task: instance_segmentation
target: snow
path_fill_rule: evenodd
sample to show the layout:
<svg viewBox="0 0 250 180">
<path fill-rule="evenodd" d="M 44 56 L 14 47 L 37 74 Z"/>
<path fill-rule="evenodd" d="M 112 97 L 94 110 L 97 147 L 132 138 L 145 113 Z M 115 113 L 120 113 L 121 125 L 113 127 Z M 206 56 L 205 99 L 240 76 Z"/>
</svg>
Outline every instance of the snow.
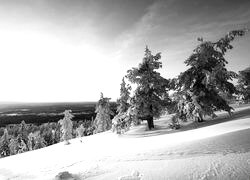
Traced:
<svg viewBox="0 0 250 180">
<path fill-rule="evenodd" d="M 0 159 L 0 180 L 36 179 L 41 180 L 54 179 L 61 172 L 67 171 L 75 176 L 75 179 L 88 179 L 92 180 L 107 179 L 146 179 L 198 179 L 202 180 L 211 179 L 250 179 L 250 118 L 247 116 L 237 119 L 228 121 L 221 123 L 190 130 L 182 131 L 171 131 L 166 128 L 167 123 L 166 119 L 155 120 L 156 130 L 150 131 L 145 131 L 145 124 L 133 128 L 127 133 L 123 135 L 117 135 L 110 132 L 106 132 L 82 138 L 82 144 L 78 138 L 70 141 L 71 145 L 65 145 L 61 143 L 41 149 Z M 242 110 L 250 110 L 246 108 Z"/>
</svg>

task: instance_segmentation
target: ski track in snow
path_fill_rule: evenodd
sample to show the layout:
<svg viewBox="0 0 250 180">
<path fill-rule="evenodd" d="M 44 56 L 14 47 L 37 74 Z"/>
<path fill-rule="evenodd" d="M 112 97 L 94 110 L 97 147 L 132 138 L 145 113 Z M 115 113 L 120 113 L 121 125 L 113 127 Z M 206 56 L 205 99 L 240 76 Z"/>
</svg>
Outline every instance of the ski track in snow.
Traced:
<svg viewBox="0 0 250 180">
<path fill-rule="evenodd" d="M 71 144 L 67 146 L 61 143 L 41 149 L 5 158 L 0 159 L 0 180 L 29 180 L 33 179 L 48 180 L 53 179 L 60 172 L 67 171 L 75 175 L 76 180 L 87 179 L 91 180 L 112 179 L 141 179 L 145 180 L 164 179 L 174 179 L 207 180 L 214 179 L 237 180 L 250 179 L 250 118 L 245 118 L 200 128 L 176 133 L 153 136 L 131 138 L 131 134 L 141 133 L 146 128 L 142 125 L 133 129 L 126 135 L 119 136 L 109 132 L 102 133 L 92 136 L 84 137 L 82 144 L 79 139 L 71 139 Z M 161 128 L 162 120 L 155 123 Z M 138 171 L 138 175 L 132 175 L 134 171 Z M 145 132 L 147 133 L 155 133 L 156 132 Z M 162 127 L 159 131 L 163 131 Z"/>
</svg>

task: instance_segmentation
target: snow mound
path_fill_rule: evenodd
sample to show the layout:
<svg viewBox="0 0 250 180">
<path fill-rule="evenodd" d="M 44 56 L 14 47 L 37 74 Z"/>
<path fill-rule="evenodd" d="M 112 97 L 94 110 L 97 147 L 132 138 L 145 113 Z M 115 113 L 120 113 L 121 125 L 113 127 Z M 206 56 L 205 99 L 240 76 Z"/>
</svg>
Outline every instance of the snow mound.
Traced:
<svg viewBox="0 0 250 180">
<path fill-rule="evenodd" d="M 55 180 L 76 180 L 76 178 L 74 178 L 72 174 L 67 171 L 63 171 L 65 172 L 61 172 L 56 176 Z"/>
<path fill-rule="evenodd" d="M 135 171 L 132 171 L 131 175 L 127 176 L 123 176 L 118 178 L 118 180 L 141 180 L 143 175 L 138 172 L 139 171 L 133 170 Z"/>
</svg>

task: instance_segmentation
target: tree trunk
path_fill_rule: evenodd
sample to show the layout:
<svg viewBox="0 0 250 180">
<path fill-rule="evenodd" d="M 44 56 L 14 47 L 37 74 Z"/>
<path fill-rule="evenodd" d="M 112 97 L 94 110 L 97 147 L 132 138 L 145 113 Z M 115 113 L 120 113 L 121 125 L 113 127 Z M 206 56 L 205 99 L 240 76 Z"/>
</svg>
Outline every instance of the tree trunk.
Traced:
<svg viewBox="0 0 250 180">
<path fill-rule="evenodd" d="M 153 127 L 154 128 L 153 116 L 149 116 L 147 119 L 148 127 L 150 131 Z"/>
<path fill-rule="evenodd" d="M 149 110 L 150 108 L 150 114 L 152 114 L 147 117 L 148 125 L 149 130 L 152 130 L 150 129 L 154 128 L 153 115 L 152 116 L 153 112 L 153 106 L 151 103 Z"/>
<path fill-rule="evenodd" d="M 203 115 L 199 113 L 198 120 L 198 122 L 204 122 L 204 120 L 202 116 Z"/>
</svg>

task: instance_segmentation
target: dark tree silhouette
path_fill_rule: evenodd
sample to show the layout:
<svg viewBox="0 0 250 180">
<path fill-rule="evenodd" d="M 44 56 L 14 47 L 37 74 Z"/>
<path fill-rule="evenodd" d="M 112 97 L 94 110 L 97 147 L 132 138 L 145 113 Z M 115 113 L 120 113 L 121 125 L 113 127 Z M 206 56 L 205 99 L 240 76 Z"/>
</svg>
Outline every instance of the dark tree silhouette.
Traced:
<svg viewBox="0 0 250 180">
<path fill-rule="evenodd" d="M 247 68 L 241 71 L 239 71 L 238 81 L 237 88 L 239 92 L 242 96 L 243 100 L 248 101 L 246 100 L 250 100 L 250 67 Z"/>
<path fill-rule="evenodd" d="M 176 85 L 175 88 L 180 93 L 185 94 L 184 98 L 185 102 L 184 104 L 186 108 L 190 111 L 198 118 L 198 121 L 203 121 L 202 117 L 205 115 L 214 116 L 214 111 L 219 110 L 226 110 L 231 116 L 231 111 L 232 107 L 229 106 L 227 101 L 220 95 L 220 91 L 221 92 L 231 95 L 236 92 L 236 88 L 230 81 L 237 77 L 236 72 L 228 71 L 226 67 L 227 62 L 224 56 L 227 51 L 234 47 L 230 44 L 236 37 L 243 36 L 246 32 L 246 30 L 235 30 L 230 32 L 224 37 L 215 42 L 205 41 L 201 38 L 197 38 L 200 43 L 194 50 L 192 55 L 184 62 L 189 68 L 184 72 L 179 75 L 177 79 L 174 80 Z"/>
</svg>

